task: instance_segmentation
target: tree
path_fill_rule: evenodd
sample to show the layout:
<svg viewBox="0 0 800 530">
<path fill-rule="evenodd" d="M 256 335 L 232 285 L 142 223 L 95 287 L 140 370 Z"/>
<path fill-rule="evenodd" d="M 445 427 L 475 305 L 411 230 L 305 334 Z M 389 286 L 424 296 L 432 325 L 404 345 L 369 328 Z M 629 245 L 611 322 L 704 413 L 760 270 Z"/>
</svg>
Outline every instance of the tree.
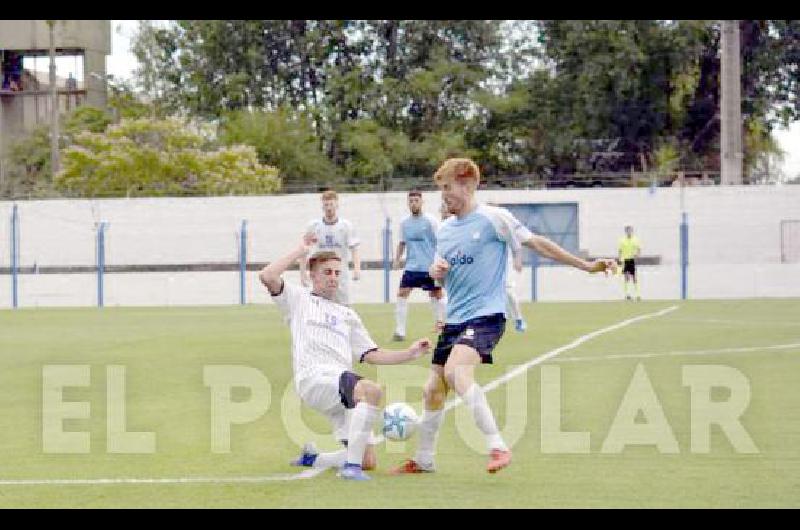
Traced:
<svg viewBox="0 0 800 530">
<path fill-rule="evenodd" d="M 119 125 L 113 125 L 104 133 L 83 132 L 76 137 L 73 145 L 63 151 L 63 169 L 55 176 L 55 186 L 69 196 L 94 197 L 212 195 L 235 194 L 243 195 L 273 193 L 281 187 L 277 169 L 259 163 L 254 147 L 235 145 L 216 149 L 208 132 L 194 130 L 178 120 L 139 119 L 122 121 Z"/>
</svg>

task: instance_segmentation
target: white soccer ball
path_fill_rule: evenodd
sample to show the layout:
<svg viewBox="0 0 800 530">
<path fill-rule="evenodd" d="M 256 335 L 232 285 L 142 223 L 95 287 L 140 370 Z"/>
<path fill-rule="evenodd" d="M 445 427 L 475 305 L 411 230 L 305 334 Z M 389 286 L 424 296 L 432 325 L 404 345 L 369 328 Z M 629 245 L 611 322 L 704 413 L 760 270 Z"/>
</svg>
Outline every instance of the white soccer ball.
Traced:
<svg viewBox="0 0 800 530">
<path fill-rule="evenodd" d="M 399 402 L 388 405 L 385 409 L 383 416 L 383 434 L 388 439 L 396 441 L 402 441 L 406 440 L 412 436 L 416 430 L 420 422 L 419 418 L 413 408 L 405 403 Z"/>
</svg>

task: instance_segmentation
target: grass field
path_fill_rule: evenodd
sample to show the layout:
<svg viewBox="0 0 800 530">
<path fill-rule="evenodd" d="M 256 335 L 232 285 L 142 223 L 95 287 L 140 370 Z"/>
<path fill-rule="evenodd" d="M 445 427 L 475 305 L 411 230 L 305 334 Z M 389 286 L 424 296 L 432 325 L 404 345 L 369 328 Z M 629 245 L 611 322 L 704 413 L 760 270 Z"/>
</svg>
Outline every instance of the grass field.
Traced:
<svg viewBox="0 0 800 530">
<path fill-rule="evenodd" d="M 474 446 L 475 432 L 460 435 L 455 421 L 461 407 L 446 415 L 438 446 L 437 474 L 392 478 L 385 470 L 413 452 L 416 441 L 379 447 L 379 466 L 369 483 L 343 482 L 330 469 L 311 479 L 268 482 L 39 484 L 10 481 L 141 478 L 153 479 L 263 477 L 296 472 L 286 464 L 299 450 L 286 425 L 297 425 L 299 416 L 280 407 L 291 378 L 289 334 L 273 306 L 173 308 L 121 308 L 0 311 L 0 507 L 799 507 L 800 497 L 800 300 L 738 300 L 730 301 L 567 303 L 525 304 L 529 332 L 517 335 L 510 326 L 495 353 L 496 364 L 477 370 L 481 383 L 489 383 L 518 365 L 594 331 L 633 317 L 677 305 L 678 310 L 607 332 L 558 355 L 486 394 L 502 427 L 513 424 L 507 439 L 513 439 L 514 462 L 496 476 L 484 472 L 486 456 Z M 749 382 L 750 402 L 740 421 L 759 450 L 754 454 L 738 453 L 723 430 L 713 426 L 707 455 L 691 451 L 690 388 L 681 381 L 683 368 L 703 364 L 736 368 Z M 202 376 L 206 365 L 239 365 L 258 369 L 269 380 L 271 403 L 263 417 L 232 427 L 230 453 L 211 452 L 211 398 Z M 90 432 L 89 454 L 56 454 L 43 452 L 43 366 L 64 364 L 91 366 L 91 385 L 64 389 L 64 400 L 89 402 L 91 418 L 65 420 L 63 430 Z M 639 363 L 644 369 L 679 448 L 677 454 L 663 454 L 653 445 L 630 445 L 616 455 L 601 450 Z M 107 453 L 106 367 L 110 364 L 126 367 L 127 430 L 155 432 L 157 449 L 151 454 Z M 541 367 L 560 366 L 562 430 L 590 432 L 590 451 L 582 454 L 544 453 L 541 447 Z M 405 384 L 422 384 L 429 359 L 417 361 L 418 369 L 360 367 L 362 374 L 380 378 L 393 400 Z M 393 307 L 368 304 L 357 308 L 377 342 L 388 347 L 393 325 Z M 323 418 L 305 408 L 300 416 L 321 448 L 335 448 Z M 429 333 L 430 310 L 426 305 L 411 305 L 408 339 Z M 420 410 L 421 389 L 416 387 L 402 397 Z M 713 400 L 729 399 L 724 389 L 714 389 Z M 237 401 L 250 398 L 246 391 L 232 394 Z"/>
</svg>

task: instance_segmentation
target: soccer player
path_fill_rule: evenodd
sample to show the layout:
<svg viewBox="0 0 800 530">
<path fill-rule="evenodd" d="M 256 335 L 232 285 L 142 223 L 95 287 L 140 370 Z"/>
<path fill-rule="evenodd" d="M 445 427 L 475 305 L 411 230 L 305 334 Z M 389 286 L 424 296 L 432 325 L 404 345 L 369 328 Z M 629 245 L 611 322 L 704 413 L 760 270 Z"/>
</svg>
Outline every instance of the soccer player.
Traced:
<svg viewBox="0 0 800 530">
<path fill-rule="evenodd" d="M 428 272 L 433 259 L 439 222 L 434 216 L 422 212 L 423 201 L 421 192 L 413 190 L 408 193 L 408 206 L 411 214 L 401 222 L 400 235 L 393 267 L 398 269 L 404 250 L 407 250 L 407 258 L 397 295 L 396 310 L 396 325 L 393 340 L 398 341 L 405 340 L 409 295 L 414 288 L 420 288 L 429 293 L 434 315 L 435 325 L 440 325 L 444 322 L 445 302 L 441 286 L 436 285 Z"/>
<path fill-rule="evenodd" d="M 490 455 L 486 471 L 493 473 L 507 466 L 511 460 L 511 452 L 502 439 L 482 388 L 475 382 L 474 369 L 477 364 L 493 362 L 492 352 L 505 330 L 506 293 L 504 289 L 508 248 L 520 249 L 522 244 L 548 257 L 591 273 L 612 270 L 616 265 L 615 260 L 599 260 L 588 262 L 569 253 L 545 237 L 533 234 L 506 209 L 477 203 L 475 193 L 480 181 L 478 165 L 468 159 L 454 158 L 446 160 L 433 176 L 452 215 L 444 222 L 437 235 L 436 255 L 430 272 L 433 279 L 443 279 L 449 297 L 445 327 L 439 337 L 432 360 L 433 366 L 424 388 L 424 410 L 416 455 L 391 471 L 395 474 L 430 472 L 435 471 L 434 456 L 436 439 L 443 417 L 443 407 L 449 390 L 454 389 L 472 413 L 477 426 L 485 436 Z"/>
<path fill-rule="evenodd" d="M 516 286 L 515 275 L 521 273 L 523 267 L 521 252 L 509 249 L 508 257 L 508 262 L 506 275 L 505 288 L 507 299 L 507 305 L 511 318 L 515 323 L 515 331 L 522 333 L 527 330 L 527 324 L 522 313 L 519 300 L 515 292 Z"/>
<path fill-rule="evenodd" d="M 339 285 L 341 270 L 341 259 L 334 251 L 320 251 L 312 255 L 309 260 L 311 291 L 284 281 L 281 274 L 295 261 L 306 256 L 316 242 L 313 235 L 305 234 L 301 243 L 291 252 L 262 269 L 260 279 L 285 317 L 291 330 L 293 370 L 295 388 L 303 403 L 326 416 L 331 422 L 335 435 L 347 447 L 337 452 L 320 454 L 306 446 L 295 465 L 326 467 L 341 466 L 340 476 L 347 479 L 369 480 L 362 467 L 366 463 L 374 463 L 374 447 L 367 452 L 367 446 L 372 434 L 372 428 L 379 414 L 382 391 L 379 385 L 352 372 L 353 357 L 371 364 L 398 364 L 415 359 L 430 351 L 430 342 L 427 338 L 418 340 L 405 350 L 393 351 L 380 349 L 371 338 L 358 315 L 350 308 L 334 301 Z"/>
<path fill-rule="evenodd" d="M 641 250 L 639 239 L 633 235 L 633 227 L 629 225 L 624 227 L 625 235 L 619 239 L 619 259 L 623 266 L 624 280 L 624 292 L 626 300 L 633 299 L 629 293 L 629 282 L 633 282 L 637 300 L 641 300 L 640 292 L 636 272 L 635 259 L 639 257 Z"/>
<path fill-rule="evenodd" d="M 360 252 L 358 248 L 360 241 L 351 223 L 347 220 L 338 217 L 338 196 L 335 190 L 327 190 L 321 196 L 323 215 L 322 219 L 311 220 L 307 228 L 307 232 L 314 235 L 318 243 L 316 250 L 330 250 L 336 252 L 342 262 L 342 269 L 346 272 L 340 278 L 336 301 L 345 305 L 351 305 L 349 276 L 346 274 L 352 253 L 353 270 L 352 277 L 354 281 L 360 280 L 361 268 Z M 308 257 L 299 261 L 301 284 L 306 287 L 310 285 L 310 279 L 307 272 L 308 268 Z"/>
</svg>

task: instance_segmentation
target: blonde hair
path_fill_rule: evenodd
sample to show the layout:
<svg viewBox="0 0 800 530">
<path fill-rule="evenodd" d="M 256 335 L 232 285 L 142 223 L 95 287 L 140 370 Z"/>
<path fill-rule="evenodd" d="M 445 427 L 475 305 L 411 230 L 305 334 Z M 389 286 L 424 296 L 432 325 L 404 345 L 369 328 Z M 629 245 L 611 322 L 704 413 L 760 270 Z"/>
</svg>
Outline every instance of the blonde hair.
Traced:
<svg viewBox="0 0 800 530">
<path fill-rule="evenodd" d="M 322 201 L 333 199 L 334 200 L 338 200 L 338 195 L 336 191 L 334 190 L 326 190 L 326 191 L 322 193 L 321 198 Z"/>
<path fill-rule="evenodd" d="M 475 181 L 475 189 L 480 182 L 480 171 L 477 165 L 472 160 L 464 158 L 450 158 L 445 161 L 434 174 L 433 178 L 434 182 L 438 185 L 445 181 L 453 179 L 470 179 Z"/>
<path fill-rule="evenodd" d="M 341 262 L 341 259 L 336 252 L 332 251 L 318 251 L 312 255 L 309 259 L 309 270 L 314 271 L 317 265 L 330 260 L 333 260 Z"/>
</svg>

